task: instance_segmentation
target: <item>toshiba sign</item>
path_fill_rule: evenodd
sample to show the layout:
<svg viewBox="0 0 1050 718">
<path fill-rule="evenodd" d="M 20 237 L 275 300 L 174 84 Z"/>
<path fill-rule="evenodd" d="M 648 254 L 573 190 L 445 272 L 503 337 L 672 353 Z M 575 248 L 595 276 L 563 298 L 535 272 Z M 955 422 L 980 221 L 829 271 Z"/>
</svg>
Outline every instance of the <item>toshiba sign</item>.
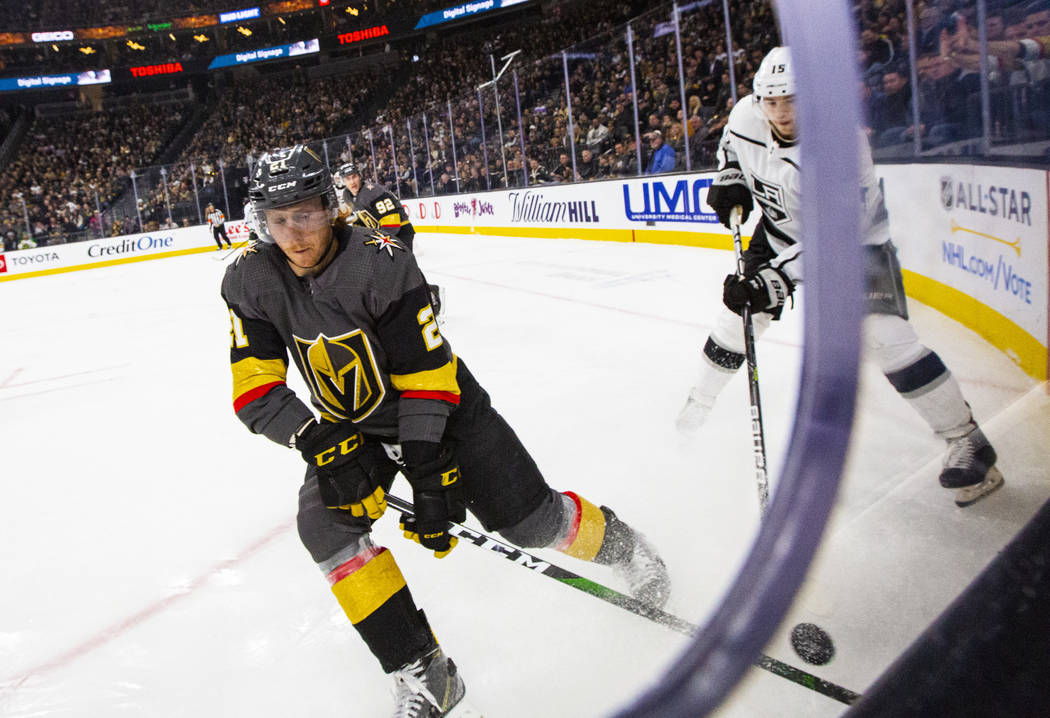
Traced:
<svg viewBox="0 0 1050 718">
<path fill-rule="evenodd" d="M 338 35 L 339 44 L 350 44 L 387 35 L 391 34 L 386 24 Z"/>
<path fill-rule="evenodd" d="M 168 62 L 159 64 L 130 67 L 129 69 L 132 75 L 137 78 L 161 75 L 177 74 L 184 72 L 181 62 Z"/>
</svg>

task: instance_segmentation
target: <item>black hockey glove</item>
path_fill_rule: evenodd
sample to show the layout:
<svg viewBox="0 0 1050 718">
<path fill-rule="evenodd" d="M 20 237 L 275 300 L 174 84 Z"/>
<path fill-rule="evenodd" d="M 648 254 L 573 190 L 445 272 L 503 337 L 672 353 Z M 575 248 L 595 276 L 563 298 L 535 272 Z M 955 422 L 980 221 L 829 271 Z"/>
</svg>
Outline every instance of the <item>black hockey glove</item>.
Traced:
<svg viewBox="0 0 1050 718">
<path fill-rule="evenodd" d="M 374 520 L 380 518 L 387 508 L 385 491 L 376 478 L 376 462 L 364 447 L 364 436 L 349 422 L 321 422 L 311 419 L 299 428 L 290 441 L 290 446 L 300 451 L 307 463 L 315 466 L 322 498 L 328 508 L 347 510 L 355 517 L 367 516 Z"/>
<path fill-rule="evenodd" d="M 752 312 L 766 312 L 772 314 L 774 319 L 779 319 L 786 301 L 793 295 L 794 285 L 790 278 L 778 269 L 767 264 L 760 267 L 756 271 L 741 278 L 734 274 L 726 277 L 723 288 L 723 301 L 726 307 L 738 314 L 742 314 L 744 307 L 749 304 Z"/>
<path fill-rule="evenodd" d="M 716 213 L 720 222 L 727 228 L 731 228 L 730 216 L 734 207 L 740 205 L 742 209 L 741 223 L 745 222 L 754 207 L 751 193 L 743 173 L 738 167 L 727 167 L 719 172 L 708 191 L 707 198 L 707 203 Z"/>
<path fill-rule="evenodd" d="M 450 534 L 451 522 L 462 522 L 466 518 L 464 506 L 460 499 L 460 469 L 452 453 L 448 448 L 429 442 L 402 442 L 407 467 L 403 471 L 413 489 L 415 516 L 402 515 L 401 527 L 406 537 L 433 551 L 437 558 L 443 558 L 454 548 L 459 540 Z M 413 464 L 421 455 L 424 461 Z"/>
</svg>

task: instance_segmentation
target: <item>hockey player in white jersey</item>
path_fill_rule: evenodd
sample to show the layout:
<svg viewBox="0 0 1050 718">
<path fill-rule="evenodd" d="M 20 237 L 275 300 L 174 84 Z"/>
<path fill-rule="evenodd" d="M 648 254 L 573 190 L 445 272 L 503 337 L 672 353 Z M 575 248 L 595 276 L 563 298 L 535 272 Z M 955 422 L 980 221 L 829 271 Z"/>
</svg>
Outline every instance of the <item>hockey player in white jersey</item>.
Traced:
<svg viewBox="0 0 1050 718">
<path fill-rule="evenodd" d="M 745 360 L 743 329 L 739 314 L 750 301 L 756 339 L 777 318 L 802 278 L 801 198 L 792 65 L 788 47 L 776 47 L 764 58 L 754 78 L 753 94 L 742 98 L 731 112 L 719 146 L 719 172 L 708 193 L 708 202 L 727 227 L 733 207 L 742 206 L 744 220 L 757 202 L 762 215 L 745 255 L 745 276 L 728 275 L 723 288 L 724 307 L 703 349 L 699 377 L 675 423 L 681 432 L 692 433 L 705 422 L 719 394 Z M 862 223 L 867 265 L 867 315 L 864 328 L 865 346 L 893 386 L 949 446 L 939 479 L 942 486 L 956 491 L 955 503 L 967 507 L 1003 484 L 1003 478 L 995 466 L 996 452 L 977 425 L 955 379 L 935 352 L 921 344 L 909 321 L 900 268 L 889 234 L 888 218 L 866 140 L 861 140 Z"/>
</svg>

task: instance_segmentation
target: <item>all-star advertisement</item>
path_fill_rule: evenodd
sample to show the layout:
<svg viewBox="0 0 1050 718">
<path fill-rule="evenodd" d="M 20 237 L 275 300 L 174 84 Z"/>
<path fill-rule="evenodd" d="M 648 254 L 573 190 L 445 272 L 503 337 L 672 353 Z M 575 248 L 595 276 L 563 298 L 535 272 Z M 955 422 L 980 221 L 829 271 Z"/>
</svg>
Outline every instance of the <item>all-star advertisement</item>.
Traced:
<svg viewBox="0 0 1050 718">
<path fill-rule="evenodd" d="M 903 269 L 914 274 L 906 284 L 908 292 L 977 330 L 1027 369 L 1042 364 L 1042 376 L 1046 374 L 1048 231 L 1047 178 L 1046 171 L 971 165 L 888 165 L 878 167 L 889 210 L 892 237 L 898 245 Z"/>
</svg>

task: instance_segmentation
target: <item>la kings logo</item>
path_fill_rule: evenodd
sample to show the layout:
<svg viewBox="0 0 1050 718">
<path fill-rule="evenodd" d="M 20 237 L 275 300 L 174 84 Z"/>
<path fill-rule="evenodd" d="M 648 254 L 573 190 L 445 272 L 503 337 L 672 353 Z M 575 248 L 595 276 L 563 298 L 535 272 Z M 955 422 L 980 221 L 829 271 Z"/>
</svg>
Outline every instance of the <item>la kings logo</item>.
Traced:
<svg viewBox="0 0 1050 718">
<path fill-rule="evenodd" d="M 379 406 L 385 394 L 385 388 L 380 377 L 368 339 L 360 329 L 339 336 L 330 338 L 321 333 L 313 341 L 294 336 L 295 346 L 308 383 L 314 396 L 330 412 L 338 418 L 356 421 L 363 420 Z"/>
<path fill-rule="evenodd" d="M 791 219 L 786 207 L 784 190 L 781 186 L 764 180 L 753 175 L 753 197 L 762 207 L 764 216 L 774 223 L 781 223 Z"/>
</svg>

